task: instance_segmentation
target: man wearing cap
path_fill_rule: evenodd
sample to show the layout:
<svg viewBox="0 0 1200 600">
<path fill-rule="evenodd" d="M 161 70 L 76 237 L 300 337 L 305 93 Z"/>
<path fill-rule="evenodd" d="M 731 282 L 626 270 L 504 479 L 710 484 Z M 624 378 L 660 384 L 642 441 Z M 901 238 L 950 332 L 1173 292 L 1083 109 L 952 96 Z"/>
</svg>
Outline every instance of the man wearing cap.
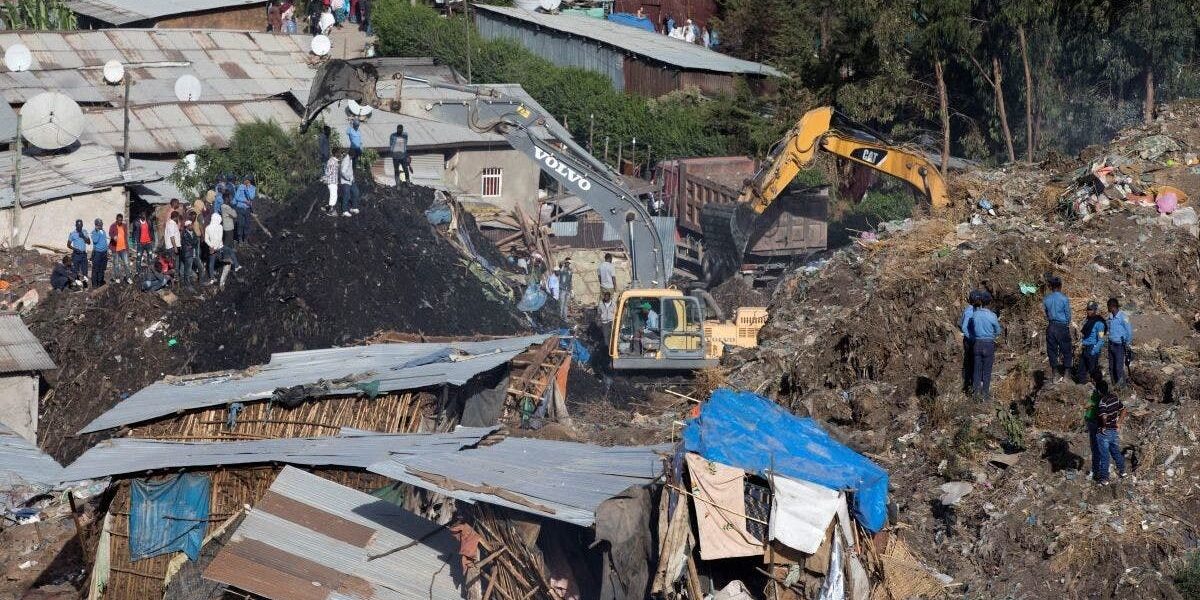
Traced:
<svg viewBox="0 0 1200 600">
<path fill-rule="evenodd" d="M 1130 354 L 1129 349 L 1132 342 L 1133 328 L 1127 314 L 1120 310 L 1119 301 L 1115 298 L 1108 298 L 1107 307 L 1109 313 L 1108 324 L 1109 336 L 1108 340 L 1110 375 L 1114 385 L 1123 386 L 1127 384 L 1126 368 Z"/>
<path fill-rule="evenodd" d="M 87 233 L 83 230 L 83 220 L 76 219 L 75 228 L 69 235 L 68 244 L 72 252 L 71 260 L 72 264 L 72 271 L 78 280 L 86 284 L 88 280 L 88 264 L 87 247 L 91 244 L 91 240 Z"/>
<path fill-rule="evenodd" d="M 1092 301 L 1087 304 L 1087 316 L 1080 329 L 1081 342 L 1080 365 L 1080 374 L 1079 379 L 1081 383 L 1090 379 L 1094 381 L 1102 379 L 1099 361 L 1100 353 L 1104 345 L 1107 327 L 1103 318 L 1099 313 L 1099 306 L 1097 302 Z"/>
<path fill-rule="evenodd" d="M 1002 331 L 998 318 L 990 309 L 992 299 L 991 294 L 982 290 L 976 298 L 975 308 L 970 321 L 974 336 L 973 353 L 974 357 L 972 389 L 976 400 L 991 400 L 990 388 L 996 345 L 996 339 Z"/>
<path fill-rule="evenodd" d="M 978 290 L 973 289 L 968 293 L 967 302 L 960 319 L 960 329 L 963 335 L 962 383 L 963 392 L 968 394 L 971 392 L 974 373 L 974 335 L 971 322 L 979 294 Z"/>
<path fill-rule="evenodd" d="M 659 316 L 649 301 L 643 301 L 639 306 L 638 314 L 642 322 L 642 329 L 640 330 L 641 348 L 642 354 L 648 350 L 646 341 L 657 341 L 659 337 Z"/>
<path fill-rule="evenodd" d="M 1062 282 L 1060 278 L 1053 276 L 1048 281 L 1051 292 L 1045 296 L 1043 303 L 1045 312 L 1048 322 L 1046 333 L 1046 341 L 1047 353 L 1050 367 L 1056 376 L 1058 383 L 1062 381 L 1066 373 L 1070 372 L 1072 365 L 1072 356 L 1073 352 L 1070 327 L 1071 315 L 1069 300 L 1066 295 L 1061 292 Z"/>
<path fill-rule="evenodd" d="M 103 227 L 103 220 L 97 217 L 94 221 L 94 228 L 90 235 L 93 250 L 92 255 L 92 282 L 93 286 L 98 287 L 105 285 L 104 275 L 107 267 L 109 247 L 109 238 Z"/>
</svg>

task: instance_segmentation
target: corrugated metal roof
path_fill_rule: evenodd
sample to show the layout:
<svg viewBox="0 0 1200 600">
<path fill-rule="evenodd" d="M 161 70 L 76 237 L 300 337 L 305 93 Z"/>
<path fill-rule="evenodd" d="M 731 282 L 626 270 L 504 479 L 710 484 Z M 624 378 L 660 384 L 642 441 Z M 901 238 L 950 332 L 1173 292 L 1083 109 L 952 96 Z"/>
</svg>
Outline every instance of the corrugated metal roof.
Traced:
<svg viewBox="0 0 1200 600">
<path fill-rule="evenodd" d="M 69 196 L 96 192 L 123 185 L 126 181 L 119 168 L 115 153 L 110 149 L 93 144 L 83 144 L 71 153 L 40 155 L 22 155 L 21 160 L 21 206 L 29 206 L 55 199 Z M 0 176 L 6 184 L 13 179 L 13 151 L 0 152 Z M 0 188 L 0 208 L 12 207 L 14 194 L 10 184 Z"/>
<path fill-rule="evenodd" d="M 257 120 L 274 121 L 286 129 L 296 126 L 300 123 L 300 116 L 282 98 L 244 102 L 201 102 L 185 104 L 174 103 L 131 107 L 129 145 L 131 152 L 157 154 L 184 152 L 207 146 L 222 148 L 228 146 L 237 125 Z M 123 148 L 123 111 L 120 107 L 90 111 L 83 137 L 114 148 Z"/>
<path fill-rule="evenodd" d="M 173 198 L 182 198 L 186 197 L 177 187 L 166 179 L 172 172 L 177 161 L 161 161 L 138 159 L 131 159 L 131 166 L 133 170 L 139 170 L 147 175 L 156 179 L 155 181 L 148 181 L 135 188 L 140 198 L 151 204 L 166 204 Z"/>
<path fill-rule="evenodd" d="M 358 394 L 354 384 L 378 381 L 380 392 L 414 389 L 445 384 L 458 386 L 464 384 L 474 376 L 506 363 L 531 345 L 543 342 L 547 334 L 476 342 L 382 344 L 273 354 L 269 363 L 238 372 L 220 372 L 180 378 L 167 378 L 141 390 L 100 416 L 79 433 L 88 433 L 146 421 L 178 412 L 225 404 L 270 399 L 277 389 L 299 386 L 322 386 L 321 396 Z"/>
<path fill-rule="evenodd" d="M 670 446 L 606 447 L 585 444 L 510 437 L 497 444 L 454 452 L 393 457 L 370 466 L 369 470 L 396 480 L 472 503 L 483 502 L 583 526 L 592 526 L 598 506 L 633 485 L 646 485 L 658 478 L 662 471 L 661 459 L 656 452 L 670 452 Z"/>
<path fill-rule="evenodd" d="M 0 373 L 40 371 L 57 369 L 56 366 L 39 341 L 16 314 L 0 314 Z"/>
<path fill-rule="evenodd" d="M 331 466 L 365 468 L 394 454 L 403 456 L 432 452 L 450 452 L 475 443 L 494 431 L 496 427 L 460 428 L 450 433 L 424 434 L 382 434 L 344 429 L 338 437 L 290 438 L 221 442 L 185 442 L 130 438 L 119 438 L 103 441 L 87 451 L 66 468 L 63 475 L 66 480 L 77 480 L 176 468 L 242 464 L 273 463 L 313 466 Z"/>
<path fill-rule="evenodd" d="M 265 4 L 265 0 L 68 0 L 67 5 L 73 12 L 113 25 L 122 25 L 140 21 L 226 8 L 236 8 Z M 264 10 L 263 17 L 265 22 L 266 15 Z"/>
<path fill-rule="evenodd" d="M 307 64 L 311 36 L 289 36 L 264 33 L 178 29 L 103 29 L 66 32 L 0 32 L 0 49 L 5 49 L 18 42 L 32 49 L 33 63 L 28 71 L 15 73 L 5 70 L 0 73 L 0 87 L 10 103 L 20 104 L 42 91 L 58 91 L 84 104 L 123 105 L 124 85 L 108 85 L 103 79 L 102 67 L 109 59 L 124 63 L 130 80 L 130 105 L 178 102 L 173 89 L 175 81 L 184 74 L 194 75 L 202 81 L 201 101 L 241 101 L 258 99 L 307 89 L 316 69 Z"/>
<path fill-rule="evenodd" d="M 0 143 L 7 143 L 13 141 L 16 136 L 18 123 L 16 114 L 2 94 L 0 94 Z"/>
<path fill-rule="evenodd" d="M 480 4 L 475 6 L 477 18 L 517 20 L 532 25 L 595 41 L 626 52 L 643 56 L 684 69 L 726 73 L 755 74 L 770 76 L 783 76 L 782 72 L 763 64 L 731 57 L 685 41 L 604 20 L 571 15 L 554 15 L 527 11 L 521 9 Z"/>
<path fill-rule="evenodd" d="M 376 600 L 459 600 L 463 598 L 453 580 L 463 577 L 457 554 L 458 544 L 442 526 L 380 499 L 291 467 L 283 469 L 262 499 L 248 514 L 204 572 L 204 577 L 262 597 L 277 600 L 319 597 L 333 599 L 370 598 Z"/>
<path fill-rule="evenodd" d="M 62 467 L 52 458 L 26 439 L 0 423 L 0 491 L 30 484 L 53 486 L 63 481 Z"/>
</svg>

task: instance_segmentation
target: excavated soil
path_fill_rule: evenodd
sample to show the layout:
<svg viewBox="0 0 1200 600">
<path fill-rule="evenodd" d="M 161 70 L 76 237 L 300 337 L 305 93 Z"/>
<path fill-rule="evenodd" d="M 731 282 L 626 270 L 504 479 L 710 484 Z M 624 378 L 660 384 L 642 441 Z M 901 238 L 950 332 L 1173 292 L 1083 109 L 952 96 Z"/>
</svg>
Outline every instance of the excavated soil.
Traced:
<svg viewBox="0 0 1200 600">
<path fill-rule="evenodd" d="M 244 367 L 269 361 L 270 353 L 350 344 L 383 329 L 443 336 L 523 333 L 535 327 L 502 291 L 478 279 L 460 252 L 431 228 L 423 213 L 434 197 L 426 188 L 376 188 L 363 195 L 361 215 L 332 218 L 314 211 L 306 220 L 307 207 L 323 193 L 314 186 L 290 203 L 260 207 L 273 238 L 254 230 L 251 242 L 238 248 L 244 270 L 233 276 L 223 290 L 207 286 L 197 295 L 178 290 L 174 303 L 125 285 L 109 285 L 92 291 L 48 294 L 25 320 L 61 368 L 50 376 L 53 389 L 44 397 L 40 432 L 43 448 L 65 464 L 106 434 L 76 437 L 75 432 L 121 399 L 164 376 Z M 489 251 L 476 241 L 480 253 Z"/>
</svg>

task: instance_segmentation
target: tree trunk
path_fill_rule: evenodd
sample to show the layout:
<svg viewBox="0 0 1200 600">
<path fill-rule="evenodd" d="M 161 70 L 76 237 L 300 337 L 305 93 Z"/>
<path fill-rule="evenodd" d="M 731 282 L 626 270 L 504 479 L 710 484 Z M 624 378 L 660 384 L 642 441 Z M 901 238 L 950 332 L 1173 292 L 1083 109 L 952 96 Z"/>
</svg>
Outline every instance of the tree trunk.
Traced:
<svg viewBox="0 0 1200 600">
<path fill-rule="evenodd" d="M 1033 112 L 1033 82 L 1024 27 L 1019 25 L 1017 31 L 1025 79 L 1026 147 L 1026 159 L 1031 165 L 1034 161 Z"/>
<path fill-rule="evenodd" d="M 992 62 L 993 80 L 998 114 L 1001 124 L 1009 162 L 1012 163 L 1016 161 L 1012 136 L 1008 121 L 1003 93 L 1002 78 L 1002 72 L 999 59 L 993 56 Z"/>
<path fill-rule="evenodd" d="M 934 67 L 942 127 L 942 142 L 940 170 L 942 177 L 946 177 L 950 153 L 950 119 L 948 101 L 948 94 L 945 81 L 942 62 L 939 58 L 934 61 Z"/>
<path fill-rule="evenodd" d="M 1153 69 L 1148 66 L 1145 71 L 1145 93 L 1143 109 L 1144 123 L 1148 125 L 1152 124 L 1155 116 L 1155 87 Z"/>
</svg>

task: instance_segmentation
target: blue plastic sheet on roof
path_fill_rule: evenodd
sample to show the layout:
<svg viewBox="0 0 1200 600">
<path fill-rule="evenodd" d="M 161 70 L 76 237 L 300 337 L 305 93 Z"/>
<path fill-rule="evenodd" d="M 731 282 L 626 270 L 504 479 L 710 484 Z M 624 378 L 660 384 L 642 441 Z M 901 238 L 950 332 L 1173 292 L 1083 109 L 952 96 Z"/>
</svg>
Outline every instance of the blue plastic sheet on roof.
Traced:
<svg viewBox="0 0 1200 600">
<path fill-rule="evenodd" d="M 156 481 L 137 479 L 132 482 L 129 530 L 129 546 L 132 561 L 180 551 L 185 553 L 192 561 L 198 558 L 209 520 L 211 482 L 209 476 L 197 474 L 183 474 L 178 476 Z"/>
<path fill-rule="evenodd" d="M 589 350 L 576 338 L 572 335 L 570 329 L 562 328 L 557 331 L 560 337 L 560 349 L 571 350 L 574 361 L 584 364 L 590 363 L 591 355 Z"/>
<path fill-rule="evenodd" d="M 872 533 L 877 532 L 885 525 L 887 516 L 888 475 L 883 469 L 865 457 L 832 438 L 811 419 L 794 416 L 779 405 L 753 393 L 719 389 L 702 405 L 698 418 L 689 420 L 683 431 L 684 450 L 698 454 L 709 460 L 763 475 L 772 470 L 775 474 L 840 490 L 849 490 L 852 494 L 852 510 L 857 520 Z"/>
<path fill-rule="evenodd" d="M 608 20 L 623 25 L 634 27 L 655 33 L 655 28 L 652 22 L 647 18 L 638 18 L 635 14 L 625 13 L 612 13 L 608 16 Z"/>
</svg>

